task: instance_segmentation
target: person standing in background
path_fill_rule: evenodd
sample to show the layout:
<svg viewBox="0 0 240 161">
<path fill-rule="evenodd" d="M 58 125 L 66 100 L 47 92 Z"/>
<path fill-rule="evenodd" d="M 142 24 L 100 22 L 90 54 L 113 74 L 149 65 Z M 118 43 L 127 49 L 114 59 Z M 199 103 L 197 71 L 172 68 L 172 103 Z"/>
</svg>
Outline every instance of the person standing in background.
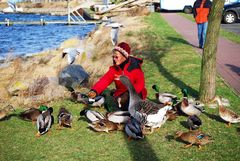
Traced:
<svg viewBox="0 0 240 161">
<path fill-rule="evenodd" d="M 198 33 L 199 47 L 199 48 L 203 48 L 204 47 L 204 43 L 206 38 L 206 34 L 208 25 L 208 17 L 211 10 L 212 2 L 209 0 L 197 0 L 194 2 L 193 9 L 193 15 L 197 24 Z"/>
</svg>

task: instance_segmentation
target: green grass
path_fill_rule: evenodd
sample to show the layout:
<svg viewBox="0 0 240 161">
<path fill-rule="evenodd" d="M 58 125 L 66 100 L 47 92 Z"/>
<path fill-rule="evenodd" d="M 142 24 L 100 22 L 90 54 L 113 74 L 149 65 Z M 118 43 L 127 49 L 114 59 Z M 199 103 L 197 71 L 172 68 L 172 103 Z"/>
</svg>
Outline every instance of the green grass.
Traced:
<svg viewBox="0 0 240 161">
<path fill-rule="evenodd" d="M 221 36 L 233 42 L 240 44 L 240 35 L 230 31 L 224 30 L 226 29 L 221 28 L 220 31 L 220 36 Z M 185 17 L 190 20 L 194 22 L 195 22 L 194 18 L 193 18 L 192 14 L 178 13 L 182 16 Z"/>
<path fill-rule="evenodd" d="M 204 147 L 203 150 L 198 150 L 196 146 L 186 149 L 182 148 L 184 144 L 173 139 L 175 132 L 179 130 L 187 131 L 184 125 L 187 118 L 183 116 L 178 117 L 176 121 L 167 122 L 160 130 L 148 135 L 142 141 L 128 140 L 124 132 L 118 131 L 108 133 L 98 133 L 88 129 L 87 121 L 83 118 L 79 119 L 79 111 L 84 107 L 80 104 L 75 103 L 68 100 L 62 100 L 51 103 L 54 110 L 53 116 L 57 117 L 58 110 L 61 106 L 65 106 L 73 113 L 74 117 L 73 128 L 71 129 L 56 130 L 57 124 L 55 123 L 52 128 L 51 133 L 35 139 L 36 127 L 29 122 L 22 121 L 16 117 L 12 117 L 8 120 L 0 122 L 1 131 L 0 134 L 0 160 L 8 161 L 19 160 L 80 160 L 82 161 L 97 160 L 101 161 L 106 160 L 118 160 L 122 161 L 131 160 L 137 161 L 164 160 L 169 160 L 173 161 L 178 160 L 183 161 L 196 160 L 200 161 L 204 160 L 217 161 L 234 161 L 239 160 L 240 156 L 239 152 L 240 146 L 239 132 L 237 132 L 238 125 L 234 125 L 230 128 L 226 128 L 224 123 L 220 121 L 217 109 L 212 109 L 206 108 L 207 114 L 202 114 L 201 118 L 203 122 L 202 131 L 209 134 L 213 137 L 214 142 Z M 198 91 L 200 72 L 200 65 L 201 59 L 197 52 L 160 17 L 159 14 L 154 13 L 143 20 L 151 26 L 134 35 L 139 35 L 139 38 L 144 45 L 144 49 L 141 54 L 144 59 L 143 69 L 145 73 L 149 99 L 154 99 L 154 93 L 151 87 L 154 84 L 158 84 L 161 91 L 168 91 L 180 95 L 180 88 L 188 88 L 191 96 L 198 96 Z M 224 83 L 221 79 L 217 79 L 217 94 L 229 99 L 231 103 L 231 109 L 240 114 L 239 104 L 240 100 Z M 105 112 L 102 108 L 100 111 Z"/>
</svg>

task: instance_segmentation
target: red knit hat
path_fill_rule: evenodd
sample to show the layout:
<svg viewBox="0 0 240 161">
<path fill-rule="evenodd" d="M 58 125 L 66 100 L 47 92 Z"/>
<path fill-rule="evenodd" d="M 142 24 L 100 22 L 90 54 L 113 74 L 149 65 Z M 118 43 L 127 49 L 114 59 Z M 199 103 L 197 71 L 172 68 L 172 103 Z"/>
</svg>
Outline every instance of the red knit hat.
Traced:
<svg viewBox="0 0 240 161">
<path fill-rule="evenodd" d="M 116 46 L 114 47 L 113 52 L 115 50 L 120 52 L 124 57 L 128 58 L 128 56 L 129 56 L 131 52 L 131 48 L 130 47 L 127 43 L 123 42 L 120 43 Z"/>
</svg>

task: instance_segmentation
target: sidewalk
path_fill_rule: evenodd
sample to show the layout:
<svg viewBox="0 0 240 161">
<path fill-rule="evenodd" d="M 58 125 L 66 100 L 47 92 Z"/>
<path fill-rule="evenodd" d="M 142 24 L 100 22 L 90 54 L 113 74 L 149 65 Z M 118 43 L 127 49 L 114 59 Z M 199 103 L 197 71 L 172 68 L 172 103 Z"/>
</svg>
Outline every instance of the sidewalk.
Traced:
<svg viewBox="0 0 240 161">
<path fill-rule="evenodd" d="M 220 37 L 219 38 L 219 39 L 217 51 L 217 71 L 225 81 L 226 82 L 233 88 L 238 95 L 240 95 L 240 45 L 232 42 L 224 38 Z M 161 13 L 161 15 L 169 24 L 171 26 L 180 34 L 181 34 L 186 41 L 191 45 L 200 53 L 202 53 L 202 50 L 198 48 L 197 27 L 196 23 L 193 22 L 181 16 L 176 13 Z"/>
</svg>

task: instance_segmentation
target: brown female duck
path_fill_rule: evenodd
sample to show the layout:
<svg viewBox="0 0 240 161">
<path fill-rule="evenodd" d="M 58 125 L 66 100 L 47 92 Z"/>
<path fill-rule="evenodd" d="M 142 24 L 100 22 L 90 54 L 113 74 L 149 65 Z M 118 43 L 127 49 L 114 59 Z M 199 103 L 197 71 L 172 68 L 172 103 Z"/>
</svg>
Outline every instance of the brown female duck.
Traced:
<svg viewBox="0 0 240 161">
<path fill-rule="evenodd" d="M 114 123 L 106 119 L 100 119 L 102 120 L 98 120 L 89 124 L 89 128 L 90 127 L 96 131 L 99 132 L 104 132 L 109 133 L 109 131 L 119 130 L 123 130 L 123 125 L 116 123 Z"/>
<path fill-rule="evenodd" d="M 186 148 L 190 147 L 195 144 L 196 145 L 197 145 L 200 150 L 201 148 L 202 147 L 200 146 L 205 145 L 213 141 L 210 140 L 210 136 L 203 133 L 203 132 L 195 130 L 196 131 L 190 131 L 186 132 L 178 131 L 176 134 L 175 138 L 178 138 L 187 143 L 190 143 L 184 146 Z"/>
<path fill-rule="evenodd" d="M 37 121 L 37 117 L 43 112 L 38 109 L 34 108 L 29 108 L 31 109 L 26 109 L 28 110 L 24 111 L 23 112 L 19 114 L 19 117 L 24 120 L 29 120 L 33 122 L 36 122 Z"/>
<path fill-rule="evenodd" d="M 216 96 L 213 101 L 217 101 L 219 105 L 219 114 L 221 118 L 227 122 L 228 122 L 228 127 L 230 127 L 231 123 L 239 123 L 240 121 L 240 116 L 234 112 L 229 109 L 225 108 L 222 103 L 221 98 L 218 96 Z"/>
</svg>

